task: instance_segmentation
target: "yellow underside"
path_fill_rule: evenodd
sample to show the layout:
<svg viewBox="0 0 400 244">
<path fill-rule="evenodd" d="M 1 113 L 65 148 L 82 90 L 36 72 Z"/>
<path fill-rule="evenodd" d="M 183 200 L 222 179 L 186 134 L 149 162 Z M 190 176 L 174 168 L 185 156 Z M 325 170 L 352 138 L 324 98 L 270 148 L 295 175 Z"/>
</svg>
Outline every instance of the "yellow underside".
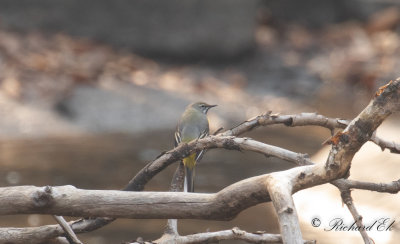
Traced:
<svg viewBox="0 0 400 244">
<path fill-rule="evenodd" d="M 183 162 L 185 166 L 191 169 L 194 168 L 194 167 L 196 163 L 195 159 L 196 155 L 194 152 L 193 154 L 192 154 L 189 156 L 183 159 Z"/>
</svg>

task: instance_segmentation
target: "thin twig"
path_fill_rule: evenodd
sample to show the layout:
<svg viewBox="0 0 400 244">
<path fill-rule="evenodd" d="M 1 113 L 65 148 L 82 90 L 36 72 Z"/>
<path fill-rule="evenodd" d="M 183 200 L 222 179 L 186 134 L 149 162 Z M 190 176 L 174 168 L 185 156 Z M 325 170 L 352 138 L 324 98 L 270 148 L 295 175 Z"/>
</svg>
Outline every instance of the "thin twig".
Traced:
<svg viewBox="0 0 400 244">
<path fill-rule="evenodd" d="M 213 232 L 208 232 L 189 235 L 183 236 L 168 236 L 166 235 L 152 243 L 162 244 L 167 243 L 191 244 L 206 243 L 212 243 L 221 241 L 226 240 L 240 240 L 244 241 L 248 243 L 282 243 L 282 236 L 279 234 L 270 234 L 262 232 L 251 233 L 241 230 L 237 227 L 235 227 L 230 230 L 225 230 Z M 303 241 L 304 244 L 315 244 L 315 241 Z M 133 244 L 137 244 L 140 242 L 134 242 Z M 150 244 L 150 242 L 143 242 L 147 244 Z"/>
<path fill-rule="evenodd" d="M 337 181 L 342 181 L 342 186 L 347 188 L 348 189 L 355 189 L 368 190 L 378 192 L 396 194 L 400 191 L 400 179 L 396 181 L 394 181 L 390 183 L 379 183 L 365 182 L 346 179 L 341 179 Z"/>
<path fill-rule="evenodd" d="M 173 192 L 179 192 L 183 191 L 184 177 L 184 166 L 182 162 L 180 162 L 174 174 L 171 182 L 170 191 Z M 178 224 L 177 219 L 168 219 L 164 232 L 164 234 L 178 236 Z"/>
<path fill-rule="evenodd" d="M 65 232 L 67 240 L 71 243 L 69 244 L 83 244 L 78 238 L 74 232 L 71 228 L 70 226 L 65 220 L 62 216 L 53 215 L 53 217 L 57 222 L 63 229 Z"/>
<path fill-rule="evenodd" d="M 356 181 L 344 179 L 340 179 L 333 182 L 332 183 L 340 190 L 341 194 L 342 200 L 346 205 L 355 220 L 360 233 L 363 239 L 365 244 L 369 244 L 373 243 L 369 237 L 366 231 L 362 222 L 362 216 L 358 212 L 355 206 L 352 198 L 350 189 L 360 189 L 373 191 L 390 193 L 395 194 L 400 191 L 400 180 L 387 184 L 382 184 L 384 183 L 379 184 L 367 182 Z"/>
<path fill-rule="evenodd" d="M 372 134 L 370 141 L 374 142 L 376 145 L 380 146 L 382 151 L 383 151 L 386 149 L 390 150 L 391 153 L 400 154 L 400 144 L 397 144 L 394 142 L 386 140 L 383 139 L 378 137 L 374 134 L 373 136 Z"/>
<path fill-rule="evenodd" d="M 365 227 L 362 221 L 362 217 L 358 212 L 354 204 L 352 199 L 350 190 L 342 188 L 339 188 L 339 189 L 341 193 L 342 200 L 346 205 L 352 215 L 354 220 L 355 220 L 356 224 L 365 244 L 372 244 L 371 240 L 368 235 L 365 229 Z"/>
</svg>

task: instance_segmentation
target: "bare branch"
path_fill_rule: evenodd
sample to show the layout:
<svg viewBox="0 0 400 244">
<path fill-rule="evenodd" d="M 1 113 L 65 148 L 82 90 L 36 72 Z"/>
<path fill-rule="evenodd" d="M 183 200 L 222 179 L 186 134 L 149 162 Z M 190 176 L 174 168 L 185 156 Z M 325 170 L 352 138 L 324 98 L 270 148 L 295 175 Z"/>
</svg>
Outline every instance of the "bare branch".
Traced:
<svg viewBox="0 0 400 244">
<path fill-rule="evenodd" d="M 114 218 L 104 217 L 103 218 L 99 218 L 91 219 L 93 218 L 87 219 L 81 219 L 74 221 L 71 222 L 70 225 L 75 233 L 85 233 L 93 231 L 98 229 L 114 221 L 115 220 Z"/>
<path fill-rule="evenodd" d="M 258 187 L 258 190 L 264 189 L 262 185 L 266 178 L 262 177 L 255 177 L 260 179 L 255 179 L 252 183 L 247 180 L 242 184 L 247 185 L 246 188 L 237 188 L 233 185 L 226 189 L 222 191 L 213 197 L 209 197 L 209 199 L 215 199 L 215 202 L 210 202 L 209 206 L 213 206 L 219 203 L 220 207 L 224 209 L 224 206 L 221 206 L 221 201 L 229 204 L 229 197 L 238 198 L 238 202 L 234 202 L 234 204 L 238 204 L 242 201 L 247 199 L 251 202 L 251 198 L 242 197 L 240 193 L 248 191 L 247 193 L 251 196 L 255 195 L 250 191 L 253 189 L 257 190 L 253 187 Z M 32 231 L 32 233 L 38 234 L 46 232 L 53 235 L 48 236 L 43 239 L 55 238 L 53 237 L 63 235 L 63 230 L 57 225 L 52 226 L 33 228 L 22 228 L 18 230 L 18 235 L 13 236 L 29 236 L 29 234 L 26 234 L 28 229 Z M 194 200 L 191 198 L 189 198 L 193 200 L 188 201 L 187 198 L 181 195 L 175 196 L 172 195 L 171 198 L 180 203 L 185 202 L 189 204 L 195 204 L 199 200 Z M 105 204 L 97 200 L 103 198 L 98 195 L 92 195 L 88 198 L 93 198 L 94 202 L 98 203 L 100 206 L 90 204 L 91 208 L 97 208 L 107 204 Z M 14 192 L 18 192 L 23 195 L 28 196 L 41 195 L 39 194 L 28 193 L 19 189 L 24 188 L 25 187 L 11 187 L 15 189 Z M 158 192 L 151 193 L 139 192 L 135 193 L 125 192 L 118 192 L 116 193 L 126 194 L 150 194 L 157 198 Z M 71 225 L 76 233 L 80 233 L 80 227 L 76 224 L 71 224 Z M 190 209 L 194 209 L 192 205 L 187 208 L 182 208 L 182 204 L 181 206 L 174 210 L 179 211 L 182 209 L 189 209 L 186 211 L 190 211 Z M 64 192 L 64 193 L 59 192 L 55 195 L 61 195 L 66 194 L 70 199 L 71 193 Z M 259 201 L 256 199 L 252 199 L 255 201 L 254 204 L 257 204 L 257 202 L 268 201 L 266 194 L 265 196 L 266 198 Z M 213 194 L 194 194 L 186 193 L 186 195 L 199 195 L 201 198 L 204 195 L 215 195 Z M 103 192 L 108 195 L 110 191 L 92 191 L 98 193 Z M 0 229 L 0 233 L 10 232 L 9 231 L 8 227 L 6 232 L 5 229 Z M 9 190 L 14 190 L 12 189 L 6 188 L 0 189 L 3 190 L 7 192 L 11 192 Z M 148 196 L 141 196 L 137 198 L 146 199 Z M 66 190 L 75 188 L 68 186 L 67 185 Z M 80 203 L 74 203 L 70 202 L 72 203 L 66 205 L 75 205 Z M 87 219 L 89 220 L 81 220 L 84 221 L 88 221 L 89 223 L 93 220 Z M 170 206 L 174 206 L 176 203 L 172 202 Z M 101 212 L 105 212 L 108 213 L 109 210 L 105 210 Z M 27 243 L 23 241 L 21 242 L 14 242 L 17 243 Z M 164 200 L 161 204 L 167 204 Z M 109 205 L 110 208 L 114 209 L 116 208 Z M 130 210 L 126 208 L 126 212 L 130 212 Z M 5 203 L 0 206 L 9 205 Z M 141 205 L 145 205 L 147 204 L 142 202 Z M 348 186 L 353 187 L 353 183 Z M 35 187 L 27 187 L 30 188 L 37 188 Z M 200 206 L 197 204 L 196 208 Z M 230 197 L 227 195 L 232 194 Z M 214 211 L 219 212 L 217 209 Z M 5 236 L 0 234 L 1 237 Z M 343 180 L 346 182 L 349 180 Z M 127 198 L 131 198 L 128 195 Z M 133 205 L 132 208 L 136 208 Z M 124 215 L 127 213 L 121 213 Z M 22 194 L 25 192 L 27 194 Z M 181 194 L 180 192 L 176 194 Z M 31 203 L 27 205 L 32 205 Z M 149 207 L 150 209 L 153 207 Z M 207 209 L 210 207 L 206 207 Z M 85 223 L 83 222 L 81 225 Z M 123 204 L 126 205 L 127 203 Z M 228 192 L 231 191 L 231 193 Z M 103 197 L 106 198 L 106 196 Z"/>
<path fill-rule="evenodd" d="M 71 244 L 82 244 L 82 243 L 78 238 L 71 228 L 70 226 L 65 220 L 62 216 L 53 215 L 53 217 L 57 222 L 63 229 L 65 232 L 67 237 L 66 237 L 70 243 Z"/>
<path fill-rule="evenodd" d="M 393 153 L 400 154 L 400 145 L 395 143 L 395 142 L 385 140 L 378 137 L 374 134 L 372 136 L 370 140 L 379 146 L 380 146 L 382 151 L 386 150 L 384 149 L 389 149 L 391 153 Z"/>
<path fill-rule="evenodd" d="M 303 113 L 295 115 L 283 115 L 271 114 L 271 112 L 266 113 L 266 114 L 258 116 L 252 119 L 246 121 L 234 128 L 225 132 L 220 134 L 226 136 L 237 136 L 244 133 L 252 130 L 260 126 L 266 126 L 276 124 L 282 124 L 293 127 L 298 126 L 309 126 L 311 125 L 324 127 L 329 129 L 332 131 L 336 128 L 345 128 L 348 122 L 348 121 L 342 119 L 336 118 L 330 118 L 314 113 Z"/>
<path fill-rule="evenodd" d="M 39 243 L 43 243 L 43 241 L 49 242 L 59 236 L 63 236 L 64 232 L 60 225 L 50 225 L 46 226 L 37 227 L 17 228 L 0 228 L 0 243 L 6 243 L 21 244 L 30 243 L 34 244 Z M 68 243 L 66 239 L 63 243 Z M 60 239 L 57 243 L 61 243 Z M 56 241 L 52 242 L 56 244 Z"/>
<path fill-rule="evenodd" d="M 369 244 L 374 243 L 369 237 L 366 231 L 363 226 L 362 220 L 362 216 L 358 212 L 353 202 L 350 189 L 359 189 L 396 194 L 400 191 L 400 180 L 387 184 L 382 184 L 384 183 L 379 184 L 367 182 L 363 182 L 343 179 L 339 179 L 332 182 L 335 186 L 337 186 L 341 193 L 342 200 L 346 205 L 355 220 L 360 233 L 364 241 L 364 243 Z"/>
<path fill-rule="evenodd" d="M 171 183 L 170 191 L 175 192 L 179 192 L 183 191 L 184 177 L 184 166 L 182 162 L 180 162 L 173 176 Z M 164 232 L 164 234 L 168 235 L 172 235 L 176 236 L 179 235 L 178 232 L 178 226 L 177 219 L 168 219 Z"/>
<path fill-rule="evenodd" d="M 222 220 L 232 219 L 241 211 L 251 206 L 270 200 L 268 193 L 263 184 L 267 175 L 253 177 L 239 182 L 225 188 L 218 193 L 210 194 L 171 192 L 132 192 L 101 190 L 82 190 L 71 186 L 49 187 L 21 186 L 0 188 L 0 194 L 2 198 L 0 205 L 0 215 L 19 214 L 29 214 L 33 213 L 72 216 L 94 217 L 99 216 L 118 218 L 154 218 L 158 219 L 179 218 L 207 219 Z"/>
<path fill-rule="evenodd" d="M 368 235 L 365 229 L 365 227 L 362 221 L 362 217 L 358 212 L 355 206 L 354 205 L 352 197 L 349 189 L 345 189 L 339 186 L 339 188 L 343 202 L 344 202 L 352 215 L 355 221 L 361 235 L 365 244 L 372 244 L 371 240 Z"/>
<path fill-rule="evenodd" d="M 267 180 L 267 187 L 275 208 L 276 212 L 278 216 L 282 238 L 284 243 L 288 243 L 299 244 L 303 243 L 302 236 L 298 219 L 292 196 L 292 190 L 291 185 L 287 182 L 287 178 L 275 178 L 273 173 Z"/>
<path fill-rule="evenodd" d="M 390 183 L 378 183 L 364 182 L 352 180 L 344 179 L 340 179 L 333 182 L 338 188 L 350 190 L 348 189 L 356 189 L 367 190 L 386 193 L 397 194 L 400 190 L 400 179 L 396 181 L 394 181 Z"/>
<path fill-rule="evenodd" d="M 22 244 L 29 243 L 31 244 L 42 243 L 45 241 L 50 244 L 52 243 L 57 244 L 68 244 L 69 242 L 63 237 L 59 237 L 65 235 L 64 231 L 60 225 L 47 225 L 45 226 L 36 227 L 14 228 L 0 228 L 0 243 L 5 243 Z M 93 219 L 80 219 L 76 221 L 69 222 L 69 224 L 75 233 L 84 233 L 92 231 L 102 227 L 113 221 L 115 219 L 107 218 L 97 218 Z"/>
<path fill-rule="evenodd" d="M 259 233 L 251 233 L 241 230 L 235 227 L 230 230 L 225 230 L 213 232 L 208 232 L 195 234 L 184 236 L 166 236 L 157 240 L 153 242 L 159 244 L 169 243 L 186 244 L 209 243 L 217 242 L 225 240 L 240 240 L 244 241 L 248 243 L 282 243 L 282 239 L 281 235 L 277 234 Z M 305 243 L 310 244 L 316 241 L 303 241 L 302 244 Z"/>
</svg>

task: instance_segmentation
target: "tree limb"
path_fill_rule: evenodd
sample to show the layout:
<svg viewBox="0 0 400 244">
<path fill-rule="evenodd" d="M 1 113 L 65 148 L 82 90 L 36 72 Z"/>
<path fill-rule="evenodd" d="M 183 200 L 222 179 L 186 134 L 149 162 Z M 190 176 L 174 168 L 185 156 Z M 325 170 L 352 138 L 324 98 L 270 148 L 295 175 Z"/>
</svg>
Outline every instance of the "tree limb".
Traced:
<svg viewBox="0 0 400 244">
<path fill-rule="evenodd" d="M 184 167 L 183 162 L 180 162 L 174 174 L 171 182 L 170 191 L 175 192 L 182 192 L 184 187 L 183 185 L 184 183 L 184 176 L 185 178 L 184 171 Z M 164 234 L 178 236 L 178 226 L 177 219 L 168 219 L 164 232 Z"/>
<path fill-rule="evenodd" d="M 292 187 L 290 183 L 285 181 L 288 178 L 282 179 L 274 177 L 274 174 L 271 174 L 267 181 L 267 188 L 271 198 L 279 220 L 281 234 L 284 243 L 299 244 L 303 243 L 303 241 L 297 214 L 294 204 L 292 196 Z"/>
<path fill-rule="evenodd" d="M 251 233 L 241 230 L 235 227 L 230 230 L 225 230 L 213 232 L 208 232 L 195 234 L 184 236 L 175 236 L 171 238 L 168 236 L 164 236 L 158 240 L 153 242 L 159 244 L 164 243 L 189 244 L 208 243 L 212 243 L 221 241 L 226 240 L 240 240 L 244 241 L 248 243 L 282 243 L 282 239 L 281 235 L 277 234 L 259 233 Z M 315 243 L 315 241 L 303 241 L 302 244 L 310 244 Z M 135 242 L 131 244 L 138 244 L 138 242 Z"/>
<path fill-rule="evenodd" d="M 341 179 L 334 182 L 335 183 L 339 183 L 341 187 L 341 188 L 350 189 L 356 189 L 367 190 L 385 193 L 397 194 L 400 190 L 400 179 L 396 181 L 394 181 L 390 183 L 378 183 L 364 182 L 352 180 L 345 179 Z"/>
<path fill-rule="evenodd" d="M 392 153 L 400 154 L 400 145 L 395 143 L 395 142 L 385 140 L 378 137 L 374 134 L 373 134 L 370 140 L 382 148 L 380 149 L 383 151 L 386 149 L 390 150 L 391 154 Z"/>
<path fill-rule="evenodd" d="M 340 190 L 343 203 L 345 203 L 347 207 L 352 215 L 355 221 L 361 235 L 365 244 L 372 244 L 371 240 L 368 235 L 365 229 L 365 227 L 362 221 L 362 217 L 358 212 L 354 204 L 352 199 L 350 190 L 348 189 L 343 188 L 339 186 L 339 190 Z"/>
<path fill-rule="evenodd" d="M 13 228 L 0 228 L 0 243 L 4 243 L 23 244 L 27 243 L 34 244 L 40 244 L 44 242 L 51 244 L 66 244 L 70 243 L 65 238 L 61 237 L 66 234 L 59 224 L 55 225 L 50 225 L 35 227 Z M 93 219 L 81 219 L 74 221 L 69 222 L 69 224 L 75 233 L 84 233 L 92 231 L 102 227 L 113 221 L 115 219 L 107 218 L 97 218 Z"/>
<path fill-rule="evenodd" d="M 95 217 L 99 216 L 117 218 L 153 218 L 157 219 L 180 218 L 228 220 L 234 217 L 241 211 L 249 207 L 269 200 L 269 196 L 267 190 L 263 187 L 263 183 L 267 175 L 253 177 L 239 182 L 225 188 L 218 193 L 210 194 L 189 193 L 177 192 L 130 192 L 106 190 L 83 190 L 70 186 L 45 187 L 25 186 L 5 187 L 0 189 L 1 202 L 0 203 L 0 215 L 19 214 L 30 214 L 34 213 L 71 216 Z"/>
<path fill-rule="evenodd" d="M 222 133 L 219 135 L 228 136 L 237 136 L 261 126 L 266 126 L 276 124 L 283 124 L 287 126 L 293 127 L 300 126 L 309 126 L 311 125 L 324 127 L 329 129 L 333 132 L 335 128 L 345 128 L 348 122 L 347 120 L 336 118 L 330 118 L 314 113 L 304 113 L 292 115 L 286 115 L 272 114 L 269 112 L 251 119 L 244 122 L 232 129 Z"/>
<path fill-rule="evenodd" d="M 35 227 L 17 228 L 0 228 L 0 243 L 6 243 L 21 244 L 30 243 L 34 244 L 38 243 L 42 243 L 45 241 L 49 242 L 57 237 L 62 236 L 64 232 L 60 225 L 48 225 L 46 226 Z M 68 243 L 66 240 L 62 243 Z M 60 241 L 57 242 L 60 243 Z"/>
</svg>

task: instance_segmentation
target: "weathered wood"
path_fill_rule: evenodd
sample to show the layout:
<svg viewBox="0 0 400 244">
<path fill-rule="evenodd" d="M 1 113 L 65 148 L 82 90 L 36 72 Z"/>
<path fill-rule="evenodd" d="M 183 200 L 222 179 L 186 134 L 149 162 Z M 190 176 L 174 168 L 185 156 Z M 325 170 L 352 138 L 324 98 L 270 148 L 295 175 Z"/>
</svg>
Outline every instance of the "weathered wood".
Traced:
<svg viewBox="0 0 400 244">
<path fill-rule="evenodd" d="M 278 216 L 282 238 L 284 243 L 299 244 L 303 243 L 302 235 L 295 206 L 293 201 L 292 194 L 292 185 L 284 179 L 276 178 L 272 175 L 267 179 L 266 184 L 273 203 Z"/>
<path fill-rule="evenodd" d="M 0 188 L 0 215 L 19 214 L 28 214 L 35 213 L 68 216 L 95 217 L 99 216 L 117 218 L 154 218 L 158 219 L 179 218 L 209 219 L 220 220 L 232 219 L 241 211 L 249 207 L 269 200 L 268 194 L 262 183 L 264 176 L 258 176 L 238 182 L 214 194 L 187 193 L 177 192 L 133 192 L 102 190 L 83 190 L 70 186 L 46 187 L 24 186 L 8 187 Z"/>
</svg>

